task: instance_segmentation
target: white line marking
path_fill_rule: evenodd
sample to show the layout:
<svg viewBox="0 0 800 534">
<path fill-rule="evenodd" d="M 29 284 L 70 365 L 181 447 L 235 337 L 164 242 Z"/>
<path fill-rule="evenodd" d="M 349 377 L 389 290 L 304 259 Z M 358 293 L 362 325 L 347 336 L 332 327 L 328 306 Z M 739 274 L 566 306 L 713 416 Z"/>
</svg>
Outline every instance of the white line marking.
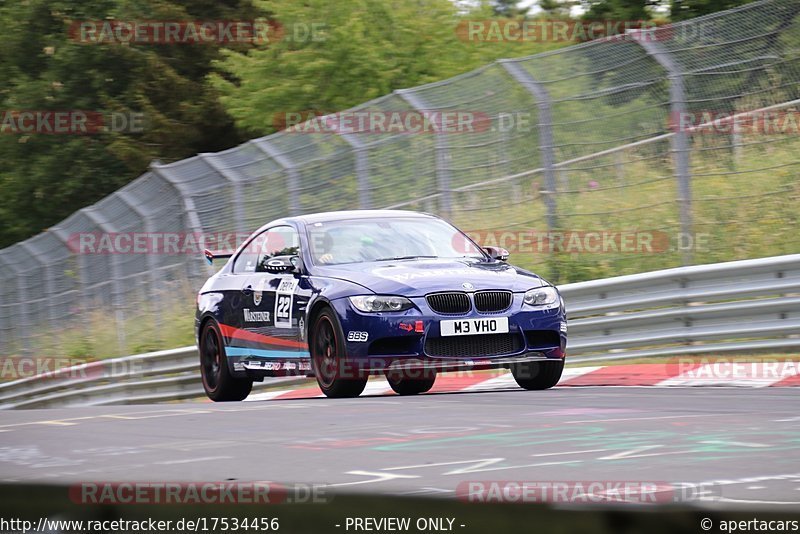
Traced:
<svg viewBox="0 0 800 534">
<path fill-rule="evenodd" d="M 592 450 L 573 451 L 569 451 L 549 453 L 535 454 L 529 455 L 532 457 L 541 457 L 556 456 L 578 454 L 585 454 L 599 452 L 604 452 L 609 449 L 590 449 Z"/>
<path fill-rule="evenodd" d="M 397 479 L 408 479 L 421 478 L 417 475 L 400 475 L 389 473 L 374 472 L 357 470 L 355 471 L 349 471 L 344 474 L 360 476 L 369 476 L 376 477 L 371 479 L 351 482 L 338 483 L 334 484 L 329 484 L 328 487 L 339 487 L 357 485 L 387 481 Z"/>
<path fill-rule="evenodd" d="M 680 419 L 688 418 L 707 417 L 717 417 L 721 414 L 698 414 L 694 415 L 659 416 L 648 417 L 630 418 L 597 419 L 570 421 L 563 422 L 563 424 L 579 424 L 588 423 L 611 422 L 643 421 L 648 420 Z"/>
<path fill-rule="evenodd" d="M 772 445 L 766 444 L 741 442 L 721 440 L 708 440 L 704 441 L 700 441 L 700 443 L 705 444 L 717 444 L 737 446 L 741 447 L 756 448 L 767 448 L 772 447 Z"/>
<path fill-rule="evenodd" d="M 165 465 L 184 464 L 205 461 L 227 459 L 234 459 L 230 456 L 212 456 L 210 457 L 192 458 L 188 459 L 174 460 L 155 462 L 154 465 Z"/>
</svg>

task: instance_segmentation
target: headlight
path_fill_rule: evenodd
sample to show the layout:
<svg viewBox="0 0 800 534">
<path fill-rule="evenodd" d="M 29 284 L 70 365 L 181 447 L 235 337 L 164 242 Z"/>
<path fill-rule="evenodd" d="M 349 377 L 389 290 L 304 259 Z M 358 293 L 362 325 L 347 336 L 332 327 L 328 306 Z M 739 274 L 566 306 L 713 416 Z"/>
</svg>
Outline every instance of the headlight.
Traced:
<svg viewBox="0 0 800 534">
<path fill-rule="evenodd" d="M 349 297 L 351 304 L 358 310 L 364 312 L 398 312 L 407 310 L 413 307 L 412 303 L 405 297 L 395 296 L 367 295 L 363 296 L 357 296 Z"/>
<path fill-rule="evenodd" d="M 551 286 L 546 286 L 527 291 L 524 296 L 524 303 L 531 306 L 551 307 L 559 302 L 559 295 L 555 288 Z"/>
</svg>

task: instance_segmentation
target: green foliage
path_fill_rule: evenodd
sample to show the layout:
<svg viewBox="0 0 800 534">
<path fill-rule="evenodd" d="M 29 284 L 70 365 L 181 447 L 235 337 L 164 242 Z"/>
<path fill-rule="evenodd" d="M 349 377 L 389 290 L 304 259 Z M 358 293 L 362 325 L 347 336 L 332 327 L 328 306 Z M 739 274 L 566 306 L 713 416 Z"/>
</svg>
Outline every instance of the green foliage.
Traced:
<svg viewBox="0 0 800 534">
<path fill-rule="evenodd" d="M 729 9 L 751 2 L 755 0 L 672 0 L 670 6 L 670 17 L 672 21 L 676 22 L 689 19 L 708 14 Z"/>
<path fill-rule="evenodd" d="M 530 8 L 528 7 L 519 7 L 520 1 L 518 0 L 492 0 L 491 5 L 494 15 L 498 17 L 503 17 L 507 18 L 525 16 L 528 12 Z"/>
<path fill-rule="evenodd" d="M 340 111 L 403 88 L 412 87 L 457 75 L 499 58 L 528 55 L 567 44 L 527 42 L 468 42 L 461 39 L 456 31 L 460 19 L 482 20 L 494 16 L 491 7 L 483 6 L 465 15 L 459 15 L 456 6 L 448 0 L 426 0 L 388 3 L 382 0 L 353 0 L 346 2 L 311 0 L 302 3 L 291 0 L 256 1 L 257 6 L 271 10 L 286 32 L 283 38 L 265 46 L 243 52 L 226 49 L 223 60 L 217 63 L 220 73 L 210 74 L 211 83 L 221 94 L 221 100 L 238 125 L 252 135 L 262 135 L 276 131 L 276 119 L 288 113 L 310 111 L 325 113 Z M 294 39 L 294 28 L 309 28 L 314 24 L 320 25 L 314 35 L 316 39 Z"/>
<path fill-rule="evenodd" d="M 244 0 L 224 3 L 171 1 L 143 2 L 132 0 L 95 0 L 78 3 L 66 0 L 33 0 L 0 5 L 0 20 L 4 29 L 4 44 L 0 51 L 0 77 L 4 83 L 0 93 L 0 110 L 80 110 L 144 115 L 146 125 L 142 132 L 113 132 L 79 136 L 6 133 L 0 136 L 0 228 L 0 248 L 32 235 L 110 193 L 142 173 L 152 159 L 178 160 L 203 151 L 221 150 L 243 140 L 218 102 L 216 93 L 204 82 L 213 60 L 219 56 L 219 47 L 213 44 L 161 45 L 82 44 L 69 34 L 71 23 L 112 18 L 119 20 L 247 20 L 258 12 Z"/>
<path fill-rule="evenodd" d="M 631 21 L 650 20 L 652 17 L 652 9 L 659 6 L 662 0 L 585 0 L 582 2 L 585 9 L 583 17 L 586 20 L 600 20 Z"/>
</svg>

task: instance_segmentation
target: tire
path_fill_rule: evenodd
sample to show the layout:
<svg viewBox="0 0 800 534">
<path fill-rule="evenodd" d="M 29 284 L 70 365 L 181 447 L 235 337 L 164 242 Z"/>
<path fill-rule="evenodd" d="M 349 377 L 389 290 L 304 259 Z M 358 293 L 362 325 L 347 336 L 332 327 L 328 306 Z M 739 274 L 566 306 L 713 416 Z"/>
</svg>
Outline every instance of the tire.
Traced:
<svg viewBox="0 0 800 534">
<path fill-rule="evenodd" d="M 409 371 L 400 369 L 386 371 L 385 375 L 390 386 L 400 396 L 415 395 L 429 391 L 433 386 L 436 379 L 436 369 L 414 370 Z"/>
<path fill-rule="evenodd" d="M 527 390 L 542 390 L 551 388 L 559 382 L 564 368 L 564 359 L 554 361 L 537 361 L 512 364 L 511 369 L 512 374 L 519 386 Z"/>
<path fill-rule="evenodd" d="M 357 397 L 364 391 L 369 375 L 347 361 L 346 351 L 342 329 L 331 308 L 324 308 L 315 318 L 313 328 L 309 336 L 311 357 L 318 385 L 325 396 L 331 398 L 342 398 Z"/>
<path fill-rule="evenodd" d="M 209 320 L 203 327 L 199 340 L 200 366 L 202 381 L 206 395 L 214 402 L 241 401 L 249 395 L 253 383 L 252 379 L 238 378 L 231 375 L 229 368 L 221 333 L 215 321 Z"/>
</svg>

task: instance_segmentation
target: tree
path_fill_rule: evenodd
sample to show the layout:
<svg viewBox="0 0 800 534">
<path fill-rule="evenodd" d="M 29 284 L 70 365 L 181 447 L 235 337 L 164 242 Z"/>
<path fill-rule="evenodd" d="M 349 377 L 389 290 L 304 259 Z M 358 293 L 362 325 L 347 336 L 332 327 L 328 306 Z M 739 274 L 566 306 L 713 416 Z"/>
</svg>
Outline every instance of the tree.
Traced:
<svg viewBox="0 0 800 534">
<path fill-rule="evenodd" d="M 672 21 L 676 22 L 689 19 L 739 6 L 755 0 L 671 0 L 670 15 Z"/>
<path fill-rule="evenodd" d="M 579 0 L 540 0 L 538 3 L 539 8 L 549 17 L 564 18 L 569 17 L 572 7 L 580 4 Z"/>
<path fill-rule="evenodd" d="M 285 32 L 282 40 L 243 52 L 231 50 L 224 51 L 224 60 L 217 62 L 218 72 L 210 75 L 211 84 L 220 92 L 225 109 L 236 119 L 237 125 L 252 135 L 264 135 L 281 129 L 282 121 L 275 118 L 285 114 L 305 111 L 336 112 L 388 94 L 397 89 L 406 88 L 444 79 L 471 70 L 497 58 L 527 55 L 560 46 L 567 43 L 513 42 L 464 42 L 456 30 L 460 20 L 484 20 L 493 16 L 491 7 L 485 4 L 464 15 L 451 0 L 420 0 L 389 5 L 382 0 L 351 0 L 347 2 L 276 0 L 257 0 L 256 5 L 272 11 Z M 292 39 L 293 33 L 300 33 L 315 23 L 321 23 L 312 38 Z"/>
<path fill-rule="evenodd" d="M 219 56 L 219 46 L 211 44 L 155 45 L 93 44 L 78 42 L 68 31 L 73 22 L 115 18 L 119 20 L 232 20 L 252 18 L 257 12 L 246 0 L 218 3 L 210 0 L 143 3 L 133 0 L 89 0 L 77 3 L 69 0 L 31 0 L 0 5 L 0 18 L 6 33 L 0 53 L 0 73 L 5 85 L 0 91 L 0 111 L 39 110 L 88 110 L 104 113 L 143 114 L 146 123 L 143 131 L 124 131 L 86 135 L 0 134 L 0 228 L 0 246 L 5 246 L 36 233 L 105 196 L 144 172 L 152 159 L 177 160 L 202 151 L 222 150 L 243 139 L 218 101 L 216 92 L 204 82 L 213 60 Z"/>
<path fill-rule="evenodd" d="M 659 6 L 662 0 L 585 0 L 582 2 L 585 10 L 583 17 L 584 20 L 588 20 L 639 21 L 650 20 L 652 16 L 652 8 Z"/>
<path fill-rule="evenodd" d="M 520 0 L 493 0 L 491 1 L 494 16 L 505 18 L 514 18 L 523 17 L 529 12 L 529 7 L 519 7 Z"/>
</svg>

